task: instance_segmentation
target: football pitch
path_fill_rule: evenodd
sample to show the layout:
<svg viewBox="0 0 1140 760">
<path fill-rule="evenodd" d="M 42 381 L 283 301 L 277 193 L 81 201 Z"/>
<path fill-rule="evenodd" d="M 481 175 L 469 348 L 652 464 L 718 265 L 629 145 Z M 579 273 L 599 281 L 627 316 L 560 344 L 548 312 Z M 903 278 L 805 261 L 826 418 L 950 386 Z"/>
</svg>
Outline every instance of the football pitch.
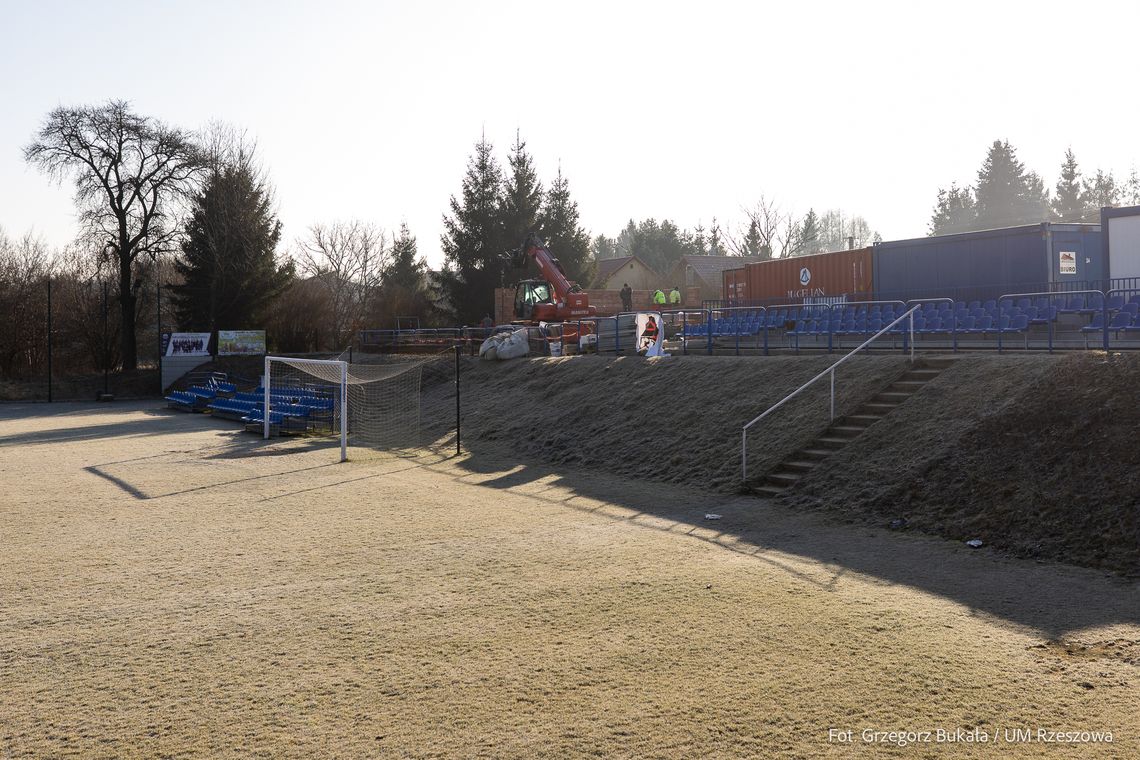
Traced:
<svg viewBox="0 0 1140 760">
<path fill-rule="evenodd" d="M 1140 757 L 1140 592 L 1136 584 L 1080 568 L 1004 558 L 954 542 L 832 522 L 742 498 L 577 470 L 443 453 L 373 457 L 337 464 L 335 443 L 263 441 L 209 417 L 168 412 L 153 402 L 0 406 L 0 757 L 882 757 Z"/>
</svg>

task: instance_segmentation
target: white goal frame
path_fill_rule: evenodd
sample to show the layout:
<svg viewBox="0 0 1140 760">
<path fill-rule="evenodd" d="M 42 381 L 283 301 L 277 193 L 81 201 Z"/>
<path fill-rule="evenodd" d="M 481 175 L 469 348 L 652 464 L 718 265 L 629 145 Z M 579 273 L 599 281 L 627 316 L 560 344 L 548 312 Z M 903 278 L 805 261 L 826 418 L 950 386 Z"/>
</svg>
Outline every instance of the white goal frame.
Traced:
<svg viewBox="0 0 1140 760">
<path fill-rule="evenodd" d="M 292 366 L 315 365 L 327 367 L 338 367 L 340 416 L 340 462 L 347 462 L 348 370 L 348 362 L 335 360 L 301 359 L 297 358 L 266 355 L 264 363 L 263 402 L 263 438 L 268 440 L 270 436 L 270 419 L 271 363 L 275 361 Z"/>
</svg>

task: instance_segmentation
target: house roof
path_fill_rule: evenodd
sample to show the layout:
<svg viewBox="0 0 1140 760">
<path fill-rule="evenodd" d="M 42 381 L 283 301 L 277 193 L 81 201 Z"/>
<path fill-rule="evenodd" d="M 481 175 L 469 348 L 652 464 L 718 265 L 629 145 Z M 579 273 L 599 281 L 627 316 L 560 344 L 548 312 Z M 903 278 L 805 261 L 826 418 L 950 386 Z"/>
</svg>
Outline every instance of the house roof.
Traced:
<svg viewBox="0 0 1140 760">
<path fill-rule="evenodd" d="M 593 286 L 595 288 L 601 288 L 605 286 L 610 278 L 632 261 L 636 260 L 639 264 L 650 272 L 656 275 L 656 272 L 643 261 L 639 257 L 631 255 L 626 257 L 606 259 L 602 259 L 597 262 L 597 269 Z"/>
<path fill-rule="evenodd" d="M 763 261 L 758 257 L 724 256 L 684 255 L 674 267 L 674 272 L 686 265 L 690 267 L 695 276 L 707 283 L 721 287 L 721 273 L 726 270 L 740 268 L 749 263 Z"/>
</svg>

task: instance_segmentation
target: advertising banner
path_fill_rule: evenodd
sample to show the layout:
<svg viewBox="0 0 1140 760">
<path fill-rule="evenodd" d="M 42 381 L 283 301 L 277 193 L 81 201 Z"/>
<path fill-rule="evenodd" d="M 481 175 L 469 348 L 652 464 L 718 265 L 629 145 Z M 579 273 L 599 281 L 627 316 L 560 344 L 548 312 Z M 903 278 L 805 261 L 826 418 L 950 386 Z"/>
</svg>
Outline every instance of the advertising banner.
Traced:
<svg viewBox="0 0 1140 760">
<path fill-rule="evenodd" d="M 219 330 L 218 347 L 218 355 L 222 356 L 235 355 L 264 355 L 266 351 L 266 334 L 264 330 Z"/>
<path fill-rule="evenodd" d="M 164 345 L 164 356 L 209 356 L 210 333 L 168 333 L 163 335 Z"/>
<path fill-rule="evenodd" d="M 663 352 L 664 327 L 660 313 L 650 313 L 642 312 L 637 314 L 636 328 L 637 342 L 637 352 L 649 356 L 662 356 Z"/>
</svg>

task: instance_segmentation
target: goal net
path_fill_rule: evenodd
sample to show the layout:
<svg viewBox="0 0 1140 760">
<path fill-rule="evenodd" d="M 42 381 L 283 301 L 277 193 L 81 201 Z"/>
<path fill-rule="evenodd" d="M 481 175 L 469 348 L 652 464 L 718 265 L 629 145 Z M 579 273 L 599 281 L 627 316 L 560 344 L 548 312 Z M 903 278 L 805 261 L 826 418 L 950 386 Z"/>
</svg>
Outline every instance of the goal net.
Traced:
<svg viewBox="0 0 1140 760">
<path fill-rule="evenodd" d="M 266 356 L 263 389 L 263 408 L 267 410 L 261 421 L 263 436 L 267 438 L 277 435 L 325 436 L 339 440 L 341 461 L 347 460 L 351 446 L 355 456 L 365 451 L 414 449 L 421 444 L 421 384 L 425 360 L 397 361 L 374 364 L 351 363 L 340 360 L 321 360 Z"/>
</svg>

